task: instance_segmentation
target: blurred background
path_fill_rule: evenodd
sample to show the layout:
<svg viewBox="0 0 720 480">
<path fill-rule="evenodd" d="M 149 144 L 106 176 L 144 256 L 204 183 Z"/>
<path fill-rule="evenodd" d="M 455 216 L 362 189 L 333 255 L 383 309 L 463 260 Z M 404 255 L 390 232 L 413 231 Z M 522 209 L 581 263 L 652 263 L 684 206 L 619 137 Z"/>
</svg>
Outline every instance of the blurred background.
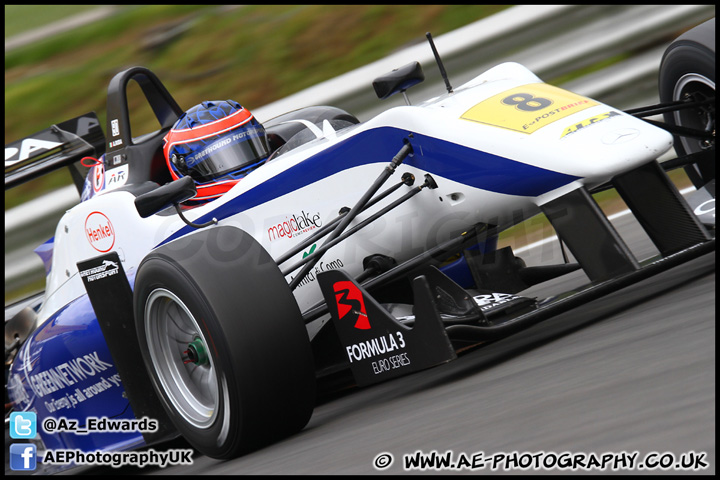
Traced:
<svg viewBox="0 0 720 480">
<path fill-rule="evenodd" d="M 502 6 L 222 6 L 117 6 L 5 5 L 5 143 L 21 138 L 59 122 L 90 111 L 96 111 L 103 127 L 107 84 L 114 74 L 131 66 L 142 65 L 156 73 L 182 107 L 189 108 L 202 100 L 233 98 L 253 109 L 383 57 L 411 41 L 420 42 L 427 28 L 441 34 L 506 8 Z M 29 185 L 6 197 L 6 208 L 22 202 L 36 190 Z M 145 112 L 148 116 L 136 116 L 141 131 L 151 112 Z M 56 22 L 65 16 L 66 31 Z"/>
<path fill-rule="evenodd" d="M 183 109 L 204 100 L 237 99 L 263 122 L 282 112 L 314 104 L 332 104 L 346 109 L 362 120 L 403 101 L 401 97 L 379 102 L 370 85 L 375 77 L 416 59 L 422 62 L 427 81 L 407 93 L 415 103 L 445 91 L 424 35 L 432 32 L 454 87 L 501 61 L 518 61 L 547 81 L 622 109 L 656 102 L 657 71 L 663 49 L 678 35 L 715 15 L 713 5 L 619 6 L 572 5 L 554 6 L 464 5 L 255 5 L 233 6 L 199 5 L 5 5 L 5 144 L 18 140 L 63 121 L 94 110 L 104 130 L 107 83 L 117 72 L 139 64 L 154 71 Z M 59 171 L 5 192 L 5 303 L 45 288 L 42 264 L 31 251 L 52 236 L 57 219 L 79 198 L 66 171 Z M 133 116 L 132 132 L 155 130 L 151 112 L 140 102 L 129 107 L 139 112 Z"/>
</svg>

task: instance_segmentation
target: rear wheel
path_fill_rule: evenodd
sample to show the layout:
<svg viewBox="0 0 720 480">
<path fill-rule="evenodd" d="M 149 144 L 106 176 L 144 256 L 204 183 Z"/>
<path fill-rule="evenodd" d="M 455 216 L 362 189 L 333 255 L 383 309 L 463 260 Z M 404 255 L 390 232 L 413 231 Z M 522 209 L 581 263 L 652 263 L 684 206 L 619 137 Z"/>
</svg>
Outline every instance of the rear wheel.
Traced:
<svg viewBox="0 0 720 480">
<path fill-rule="evenodd" d="M 696 27 L 674 41 L 665 52 L 661 63 L 659 81 L 660 102 L 683 101 L 698 101 L 715 98 L 715 20 L 713 19 Z M 675 148 L 678 155 L 695 153 L 714 148 L 715 114 L 714 102 L 707 105 L 695 108 L 680 110 L 664 114 L 666 123 L 714 133 L 711 141 L 682 136 L 675 136 Z M 715 163 L 712 159 L 706 162 L 686 167 L 686 172 L 695 185 L 699 187 L 715 178 Z"/>
<path fill-rule="evenodd" d="M 299 309 L 282 274 L 266 251 L 246 233 L 232 227 L 217 227 L 176 241 L 159 248 L 148 256 L 139 267 L 135 285 L 135 317 L 141 352 L 153 384 L 170 418 L 187 441 L 202 453 L 215 458 L 230 458 L 298 431 L 307 424 L 314 406 L 315 384 L 314 365 L 308 337 Z"/>
</svg>

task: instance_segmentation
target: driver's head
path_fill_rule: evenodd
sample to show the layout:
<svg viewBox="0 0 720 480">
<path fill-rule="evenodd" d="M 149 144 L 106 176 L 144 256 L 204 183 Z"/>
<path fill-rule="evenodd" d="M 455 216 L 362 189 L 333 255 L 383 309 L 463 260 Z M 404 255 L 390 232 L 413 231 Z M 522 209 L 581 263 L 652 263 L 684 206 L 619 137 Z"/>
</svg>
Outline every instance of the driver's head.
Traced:
<svg viewBox="0 0 720 480">
<path fill-rule="evenodd" d="M 252 114 L 235 101 L 206 101 L 191 108 L 182 115 L 165 137 L 163 150 L 173 181 L 188 175 L 194 179 L 197 187 L 197 195 L 192 201 L 208 201 L 217 198 L 226 192 L 252 170 L 261 165 L 267 159 L 269 152 L 265 130 Z"/>
</svg>

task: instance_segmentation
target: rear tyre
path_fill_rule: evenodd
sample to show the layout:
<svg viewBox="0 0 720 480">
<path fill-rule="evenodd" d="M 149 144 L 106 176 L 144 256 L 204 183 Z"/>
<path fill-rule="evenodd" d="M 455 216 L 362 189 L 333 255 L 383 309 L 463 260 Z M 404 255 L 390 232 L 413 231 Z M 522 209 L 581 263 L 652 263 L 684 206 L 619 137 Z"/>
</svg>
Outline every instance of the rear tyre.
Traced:
<svg viewBox="0 0 720 480">
<path fill-rule="evenodd" d="M 308 335 L 298 307 L 283 275 L 267 252 L 246 233 L 231 227 L 217 227 L 178 240 L 157 249 L 142 262 L 137 273 L 134 292 L 136 328 L 144 363 L 166 411 L 176 427 L 190 444 L 204 454 L 216 458 L 230 458 L 301 430 L 308 422 L 313 410 L 315 397 L 315 371 Z"/>
<path fill-rule="evenodd" d="M 664 53 L 660 68 L 659 81 L 660 102 L 714 98 L 715 94 L 715 18 L 691 30 L 674 41 Z M 711 105 L 690 109 L 681 110 L 664 114 L 666 122 L 674 125 L 715 132 L 715 110 L 713 102 Z M 688 137 L 675 136 L 675 149 L 679 156 L 714 148 L 714 141 L 701 140 Z M 715 178 L 715 162 L 711 161 L 686 167 L 686 172 L 697 188 Z"/>
</svg>

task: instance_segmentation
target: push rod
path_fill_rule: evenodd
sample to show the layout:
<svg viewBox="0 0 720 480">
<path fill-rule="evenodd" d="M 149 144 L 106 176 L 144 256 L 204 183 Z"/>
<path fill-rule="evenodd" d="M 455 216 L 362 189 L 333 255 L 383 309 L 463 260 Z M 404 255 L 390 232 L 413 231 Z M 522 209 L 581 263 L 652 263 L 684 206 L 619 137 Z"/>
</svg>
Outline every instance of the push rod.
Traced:
<svg viewBox="0 0 720 480">
<path fill-rule="evenodd" d="M 401 197 L 361 222 L 333 240 L 325 243 L 322 247 L 306 257 L 282 273 L 286 275 L 290 273 L 308 262 L 315 261 L 328 250 L 349 237 L 395 208 L 404 203 L 416 195 L 424 188 L 432 185 L 433 181 L 429 180 L 424 183 L 414 188 Z"/>
<path fill-rule="evenodd" d="M 278 265 L 282 264 L 297 254 L 329 233 L 332 228 L 337 225 L 340 220 L 346 215 L 349 210 L 348 208 L 326 225 L 322 227 L 308 238 L 284 254 L 279 257 L 276 261 Z M 372 198 L 363 209 L 363 211 L 368 209 L 397 190 L 403 185 L 411 186 L 414 181 L 414 176 L 409 173 L 405 173 L 402 180 L 375 197 Z"/>
<path fill-rule="evenodd" d="M 371 198 L 394 172 L 396 169 L 412 151 L 412 147 L 409 143 L 405 143 L 388 165 L 384 168 L 382 172 L 371 186 L 360 199 L 342 219 L 332 232 L 328 236 L 325 243 L 329 243 L 340 235 L 354 218 L 358 215 Z M 296 277 L 289 284 L 291 290 L 295 289 L 312 269 L 319 259 L 319 255 L 314 261 L 307 263 Z"/>
</svg>

